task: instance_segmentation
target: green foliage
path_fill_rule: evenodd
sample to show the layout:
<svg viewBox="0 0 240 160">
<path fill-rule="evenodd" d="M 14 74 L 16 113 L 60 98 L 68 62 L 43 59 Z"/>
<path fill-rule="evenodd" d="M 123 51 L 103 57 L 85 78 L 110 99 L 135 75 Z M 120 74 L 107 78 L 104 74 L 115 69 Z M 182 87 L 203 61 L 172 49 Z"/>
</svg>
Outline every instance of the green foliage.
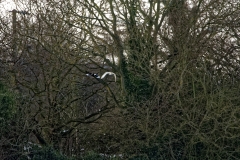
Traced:
<svg viewBox="0 0 240 160">
<path fill-rule="evenodd" d="M 109 156 L 97 153 L 93 151 L 89 151 L 89 152 L 84 155 L 84 156 L 79 159 L 84 160 L 117 160 L 121 159 L 121 158 L 113 156 Z"/>
<path fill-rule="evenodd" d="M 6 125 L 7 122 L 12 119 L 14 115 L 16 112 L 15 101 L 14 96 L 7 88 L 4 84 L 0 82 L 0 126 Z"/>
<path fill-rule="evenodd" d="M 104 160 L 105 158 L 95 152 L 91 151 L 92 152 L 89 152 L 81 159 L 86 160 Z"/>
<path fill-rule="evenodd" d="M 129 160 L 158 160 L 159 158 L 160 156 L 161 158 L 160 153 L 162 152 L 159 152 L 159 146 L 155 145 L 156 146 L 145 146 L 141 149 L 139 154 L 129 158 Z"/>
<path fill-rule="evenodd" d="M 69 158 L 65 156 L 53 149 L 53 147 L 49 147 L 51 146 L 47 147 L 43 147 L 43 148 L 38 147 L 34 147 L 32 153 L 31 151 L 32 159 L 35 160 L 72 160 L 72 158 Z"/>
<path fill-rule="evenodd" d="M 142 76 L 138 76 L 131 74 L 129 74 L 129 81 L 127 81 L 126 87 L 129 95 L 127 96 L 131 99 L 130 101 L 134 100 L 134 101 L 138 102 L 142 101 L 146 101 L 148 99 L 152 96 L 152 86 L 150 84 L 149 80 L 147 79 L 142 78 Z"/>
</svg>

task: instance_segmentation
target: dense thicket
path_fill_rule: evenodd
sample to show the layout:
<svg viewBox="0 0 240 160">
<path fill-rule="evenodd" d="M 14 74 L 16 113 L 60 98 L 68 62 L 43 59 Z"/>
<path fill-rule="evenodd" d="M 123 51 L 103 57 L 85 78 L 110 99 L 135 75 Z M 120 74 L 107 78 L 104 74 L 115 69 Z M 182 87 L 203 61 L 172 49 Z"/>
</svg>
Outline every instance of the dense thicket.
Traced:
<svg viewBox="0 0 240 160">
<path fill-rule="evenodd" d="M 100 159 L 115 157 L 126 159 L 239 159 L 240 155 L 239 144 L 240 99 L 239 63 L 240 3 L 232 0 L 168 0 L 150 1 L 128 0 L 102 0 L 98 1 L 74 0 L 57 2 L 52 0 L 28 3 L 18 0 L 18 11 L 9 12 L 9 17 L 1 17 L 0 36 L 1 45 L 0 70 L 1 75 L 0 96 L 0 125 L 6 125 L 1 129 L 0 158 L 43 159 L 47 157 L 66 159 L 66 156 L 77 159 Z M 102 80 L 92 77 L 86 76 L 86 71 L 101 74 L 108 70 L 117 74 L 117 83 L 110 75 Z"/>
</svg>

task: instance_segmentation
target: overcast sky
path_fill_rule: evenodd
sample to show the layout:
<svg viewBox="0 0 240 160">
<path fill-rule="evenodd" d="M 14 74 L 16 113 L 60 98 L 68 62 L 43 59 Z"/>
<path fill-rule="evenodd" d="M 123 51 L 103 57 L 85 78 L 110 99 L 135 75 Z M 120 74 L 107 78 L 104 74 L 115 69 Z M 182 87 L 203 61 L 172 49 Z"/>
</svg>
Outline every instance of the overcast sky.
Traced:
<svg viewBox="0 0 240 160">
<path fill-rule="evenodd" d="M 16 7 L 13 1 L 14 0 L 0 0 L 0 9 L 1 13 L 5 15 L 9 13 L 9 11 L 14 10 L 12 9 L 16 9 Z"/>
</svg>

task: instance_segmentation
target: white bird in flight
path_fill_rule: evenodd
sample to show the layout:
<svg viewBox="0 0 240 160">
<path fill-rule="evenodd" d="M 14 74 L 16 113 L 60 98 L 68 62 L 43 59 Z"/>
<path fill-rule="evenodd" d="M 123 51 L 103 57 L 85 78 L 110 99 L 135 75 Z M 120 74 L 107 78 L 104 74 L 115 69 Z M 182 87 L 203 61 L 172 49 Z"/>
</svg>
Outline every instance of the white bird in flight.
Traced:
<svg viewBox="0 0 240 160">
<path fill-rule="evenodd" d="M 115 81 L 116 83 L 116 74 L 112 72 L 105 72 L 101 77 L 102 80 L 106 75 L 114 75 Z"/>
<path fill-rule="evenodd" d="M 108 75 L 114 75 L 115 81 L 116 83 L 116 74 L 112 72 L 105 72 L 101 77 L 97 74 L 87 72 L 89 73 L 85 74 L 88 76 L 92 76 L 98 79 L 102 79 L 106 77 Z"/>
</svg>

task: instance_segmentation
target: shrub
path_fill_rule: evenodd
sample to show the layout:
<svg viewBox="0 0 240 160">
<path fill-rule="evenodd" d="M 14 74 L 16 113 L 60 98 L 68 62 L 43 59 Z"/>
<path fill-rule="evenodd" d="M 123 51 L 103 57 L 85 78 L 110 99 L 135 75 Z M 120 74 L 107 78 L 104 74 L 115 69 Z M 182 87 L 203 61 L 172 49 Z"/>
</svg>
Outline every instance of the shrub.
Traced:
<svg viewBox="0 0 240 160">
<path fill-rule="evenodd" d="M 4 131 L 12 118 L 13 118 L 16 112 L 15 102 L 15 98 L 14 96 L 7 88 L 4 84 L 0 82 L 0 127 L 2 131 L 0 133 L 4 133 Z"/>
<path fill-rule="evenodd" d="M 73 158 L 69 158 L 63 155 L 54 149 L 53 147 L 49 146 L 47 147 L 34 147 L 32 153 L 31 151 L 30 157 L 32 157 L 32 160 L 69 160 Z"/>
</svg>

